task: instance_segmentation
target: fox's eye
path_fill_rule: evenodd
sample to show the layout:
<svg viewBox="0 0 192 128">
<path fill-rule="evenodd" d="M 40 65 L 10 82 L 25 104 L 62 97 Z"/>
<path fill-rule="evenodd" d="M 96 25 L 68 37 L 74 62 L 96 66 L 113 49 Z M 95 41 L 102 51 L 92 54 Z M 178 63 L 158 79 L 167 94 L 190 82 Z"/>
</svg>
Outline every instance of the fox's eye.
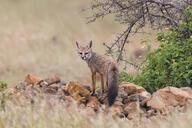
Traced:
<svg viewBox="0 0 192 128">
<path fill-rule="evenodd" d="M 85 53 L 86 56 L 88 53 Z"/>
<path fill-rule="evenodd" d="M 79 54 L 82 55 L 81 51 Z"/>
</svg>

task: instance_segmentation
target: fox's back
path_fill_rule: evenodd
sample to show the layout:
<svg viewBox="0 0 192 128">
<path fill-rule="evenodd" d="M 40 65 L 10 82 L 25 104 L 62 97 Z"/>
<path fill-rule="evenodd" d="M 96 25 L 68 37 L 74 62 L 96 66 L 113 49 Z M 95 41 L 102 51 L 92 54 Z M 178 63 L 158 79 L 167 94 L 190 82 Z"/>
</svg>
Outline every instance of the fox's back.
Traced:
<svg viewBox="0 0 192 128">
<path fill-rule="evenodd" d="M 89 62 L 88 63 L 89 67 L 92 68 L 98 72 L 102 74 L 107 72 L 107 71 L 109 67 L 110 66 L 112 65 L 117 67 L 117 65 L 113 58 L 109 56 L 97 54 L 98 53 L 93 53 L 93 54 Z"/>
</svg>

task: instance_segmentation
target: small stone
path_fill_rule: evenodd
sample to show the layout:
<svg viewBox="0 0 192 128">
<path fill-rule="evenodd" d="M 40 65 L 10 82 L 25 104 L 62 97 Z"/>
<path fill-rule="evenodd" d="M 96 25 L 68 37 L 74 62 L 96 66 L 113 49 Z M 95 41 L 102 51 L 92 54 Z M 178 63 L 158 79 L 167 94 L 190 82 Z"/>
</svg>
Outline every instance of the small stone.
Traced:
<svg viewBox="0 0 192 128">
<path fill-rule="evenodd" d="M 129 96 L 123 100 L 123 103 L 126 104 L 130 102 L 138 101 L 141 102 L 146 99 L 149 98 L 151 98 L 151 94 L 146 91 L 143 91 L 143 92 L 135 94 L 133 94 Z"/>
<path fill-rule="evenodd" d="M 60 87 L 57 92 L 58 95 L 64 95 L 64 93 L 62 89 Z"/>
<path fill-rule="evenodd" d="M 34 75 L 30 74 L 29 73 L 26 77 L 24 82 L 26 82 L 29 86 L 29 84 L 36 85 L 41 81 L 42 81 L 42 79 Z"/>
<path fill-rule="evenodd" d="M 74 99 L 70 96 L 66 96 L 65 95 L 64 100 L 68 101 L 72 101 Z"/>
<path fill-rule="evenodd" d="M 139 93 L 144 92 L 142 91 L 146 91 L 143 87 L 136 85 L 132 83 L 126 82 L 122 82 L 121 86 L 120 84 L 120 89 L 125 91 L 128 95 Z"/>
<path fill-rule="evenodd" d="M 48 83 L 45 81 L 40 81 L 39 86 L 42 87 L 48 86 Z"/>
<path fill-rule="evenodd" d="M 86 108 L 85 104 L 81 103 L 79 106 L 80 109 L 85 109 Z"/>
<path fill-rule="evenodd" d="M 84 102 L 84 103 L 89 99 L 90 93 L 90 92 L 82 87 L 79 83 L 72 81 L 67 85 L 67 91 L 71 97 L 72 96 L 75 100 L 82 102 Z"/>
<path fill-rule="evenodd" d="M 87 107 L 90 107 L 95 108 L 100 106 L 100 103 L 96 97 L 92 96 L 91 97 L 90 95 L 89 100 L 87 104 Z"/>
<path fill-rule="evenodd" d="M 136 117 L 142 113 L 143 113 L 143 111 L 140 106 L 139 103 L 140 102 L 130 102 L 130 103 L 125 105 L 124 110 L 125 114 L 129 116 L 127 117 L 130 119 L 132 119 Z"/>
<path fill-rule="evenodd" d="M 57 90 L 53 88 L 47 87 L 48 88 L 44 88 L 43 92 L 46 93 L 56 94 L 57 92 Z"/>
<path fill-rule="evenodd" d="M 54 88 L 52 89 L 58 90 L 59 87 L 61 87 L 57 84 L 53 84 L 48 87 L 50 88 Z"/>
<path fill-rule="evenodd" d="M 44 80 L 48 83 L 48 87 L 50 85 L 59 83 L 61 81 L 59 77 L 55 75 L 51 76 Z"/>
<path fill-rule="evenodd" d="M 88 85 L 82 85 L 83 88 L 91 92 L 91 87 Z"/>
<path fill-rule="evenodd" d="M 116 96 L 124 99 L 128 97 L 128 95 L 125 91 L 120 88 L 118 92 L 118 96 Z"/>
<path fill-rule="evenodd" d="M 112 105 L 114 106 L 110 107 L 109 112 L 110 110 L 110 112 L 113 116 L 124 117 L 123 110 L 121 106 Z"/>
<path fill-rule="evenodd" d="M 117 97 L 114 103 L 115 106 L 123 106 L 123 102 L 122 104 L 123 99 L 121 97 Z"/>
</svg>

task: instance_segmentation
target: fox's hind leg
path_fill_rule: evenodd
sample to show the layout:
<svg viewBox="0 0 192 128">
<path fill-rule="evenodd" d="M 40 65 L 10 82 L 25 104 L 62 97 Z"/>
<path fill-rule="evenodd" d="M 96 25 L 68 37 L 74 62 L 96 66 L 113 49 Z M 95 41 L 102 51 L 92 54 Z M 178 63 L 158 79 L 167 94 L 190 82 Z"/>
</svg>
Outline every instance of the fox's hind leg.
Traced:
<svg viewBox="0 0 192 128">
<path fill-rule="evenodd" d="M 104 77 L 105 76 L 101 75 L 101 84 L 102 90 L 102 94 L 104 94 L 104 85 L 105 87 L 104 83 L 105 79 L 104 81 Z"/>
</svg>

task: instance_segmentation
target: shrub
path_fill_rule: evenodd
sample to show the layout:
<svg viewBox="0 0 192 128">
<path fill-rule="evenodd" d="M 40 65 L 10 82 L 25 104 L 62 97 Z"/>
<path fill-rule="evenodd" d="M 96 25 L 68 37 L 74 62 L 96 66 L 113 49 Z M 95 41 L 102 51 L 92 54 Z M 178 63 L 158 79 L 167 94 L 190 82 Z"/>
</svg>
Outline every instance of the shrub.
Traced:
<svg viewBox="0 0 192 128">
<path fill-rule="evenodd" d="M 161 41 L 160 47 L 152 52 L 150 52 L 150 46 L 149 48 L 146 59 L 144 64 L 145 66 L 140 75 L 136 76 L 132 81 L 134 83 L 142 86 L 150 92 L 153 92 L 158 89 L 167 86 L 183 87 L 188 86 L 192 87 L 192 38 L 190 37 L 192 33 L 192 10 L 190 7 L 186 9 L 186 13 L 182 17 L 187 17 L 185 22 L 181 22 L 178 28 L 177 28 L 173 30 L 173 29 L 165 34 L 160 32 L 157 36 L 157 40 Z"/>
<path fill-rule="evenodd" d="M 126 73 L 127 72 L 121 72 L 120 75 L 120 83 L 124 81 L 127 82 L 133 82 L 133 80 L 134 78 Z"/>
<path fill-rule="evenodd" d="M 8 86 L 6 82 L 2 81 L 0 81 L 0 92 L 3 92 L 6 88 L 7 90 Z"/>
</svg>

